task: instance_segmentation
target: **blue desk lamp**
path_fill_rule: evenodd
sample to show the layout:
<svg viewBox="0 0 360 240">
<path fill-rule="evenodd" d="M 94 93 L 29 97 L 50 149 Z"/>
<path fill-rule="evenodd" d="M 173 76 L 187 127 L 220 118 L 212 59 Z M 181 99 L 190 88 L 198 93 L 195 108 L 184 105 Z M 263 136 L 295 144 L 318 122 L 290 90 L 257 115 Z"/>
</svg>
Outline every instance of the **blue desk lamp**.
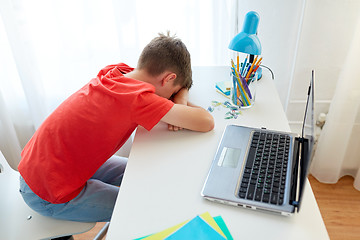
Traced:
<svg viewBox="0 0 360 240">
<path fill-rule="evenodd" d="M 246 53 L 250 55 L 249 62 L 252 63 L 254 59 L 254 55 L 261 55 L 261 44 L 257 35 L 257 30 L 259 22 L 259 14 L 253 11 L 251 11 L 246 14 L 244 22 L 242 31 L 235 36 L 231 41 L 228 47 L 230 49 L 239 52 Z M 260 79 L 262 71 L 260 67 L 259 67 L 257 71 Z"/>
</svg>

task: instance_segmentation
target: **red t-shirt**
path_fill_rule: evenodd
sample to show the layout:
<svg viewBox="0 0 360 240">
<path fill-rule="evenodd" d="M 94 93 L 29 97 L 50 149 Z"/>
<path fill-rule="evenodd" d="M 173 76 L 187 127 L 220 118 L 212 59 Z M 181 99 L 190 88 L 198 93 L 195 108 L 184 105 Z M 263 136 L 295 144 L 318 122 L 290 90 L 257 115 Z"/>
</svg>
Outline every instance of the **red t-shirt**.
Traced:
<svg viewBox="0 0 360 240">
<path fill-rule="evenodd" d="M 109 65 L 101 70 L 98 75 L 82 88 L 67 99 L 45 120 L 24 148 L 21 154 L 22 158 L 18 168 L 20 173 L 33 192 L 46 201 L 53 203 L 61 203 L 68 202 L 79 194 L 88 180 L 106 160 L 112 156 L 126 141 L 139 124 L 150 131 L 172 107 L 174 103 L 169 100 L 155 94 L 155 87 L 148 83 L 125 77 L 124 74 L 134 70 L 125 64 Z"/>
</svg>

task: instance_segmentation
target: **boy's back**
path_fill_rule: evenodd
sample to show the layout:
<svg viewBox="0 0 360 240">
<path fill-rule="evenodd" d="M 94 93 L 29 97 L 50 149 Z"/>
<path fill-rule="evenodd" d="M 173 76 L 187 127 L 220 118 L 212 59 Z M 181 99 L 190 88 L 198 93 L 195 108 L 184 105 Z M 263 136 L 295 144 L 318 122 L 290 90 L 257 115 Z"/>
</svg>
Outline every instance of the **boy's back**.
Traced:
<svg viewBox="0 0 360 240">
<path fill-rule="evenodd" d="M 149 131 L 166 114 L 173 105 L 171 101 L 154 94 L 155 88 L 150 84 L 122 76 L 133 69 L 124 64 L 110 65 L 99 72 L 98 77 L 93 79 L 81 89 L 68 98 L 47 118 L 23 150 L 19 171 L 32 190 L 43 199 L 53 203 L 64 203 L 78 195 L 86 182 L 106 160 L 112 156 L 126 141 L 139 124 Z"/>
</svg>

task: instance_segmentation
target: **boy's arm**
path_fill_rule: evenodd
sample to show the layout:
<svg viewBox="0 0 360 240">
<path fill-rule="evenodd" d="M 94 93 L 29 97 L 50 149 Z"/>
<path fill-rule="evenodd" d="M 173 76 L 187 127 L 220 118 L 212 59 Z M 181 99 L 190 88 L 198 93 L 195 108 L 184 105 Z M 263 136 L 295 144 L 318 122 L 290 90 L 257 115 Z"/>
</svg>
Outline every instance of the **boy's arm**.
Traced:
<svg viewBox="0 0 360 240">
<path fill-rule="evenodd" d="M 173 99 L 175 103 L 173 107 L 169 111 L 169 112 L 160 120 L 169 124 L 169 130 L 177 130 L 177 128 L 183 128 L 191 130 L 196 131 L 206 132 L 212 130 L 214 127 L 214 120 L 211 114 L 203 108 L 196 106 L 192 104 L 187 101 L 188 91 L 182 88 L 179 93 L 175 95 Z"/>
<path fill-rule="evenodd" d="M 171 99 L 175 104 L 180 104 L 187 105 L 188 103 L 188 94 L 189 90 L 184 88 L 182 88 L 178 93 L 174 95 Z M 171 131 L 176 131 L 181 130 L 184 128 L 180 127 L 170 124 L 168 124 L 168 129 Z"/>
</svg>

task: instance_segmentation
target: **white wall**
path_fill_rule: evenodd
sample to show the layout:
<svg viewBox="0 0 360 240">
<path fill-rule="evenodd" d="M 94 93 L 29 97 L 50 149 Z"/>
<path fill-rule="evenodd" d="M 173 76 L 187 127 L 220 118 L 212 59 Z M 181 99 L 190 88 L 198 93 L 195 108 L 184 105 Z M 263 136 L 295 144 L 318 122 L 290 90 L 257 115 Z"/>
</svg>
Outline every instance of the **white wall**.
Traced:
<svg viewBox="0 0 360 240">
<path fill-rule="evenodd" d="M 292 1 L 278 0 L 271 1 L 257 0 L 252 1 L 239 0 L 239 30 L 241 30 L 245 16 L 248 11 L 255 11 L 259 13 L 260 19 L 258 30 L 258 35 L 262 45 L 263 64 L 270 67 L 275 73 L 275 84 L 279 93 L 281 101 L 286 112 L 292 131 L 300 132 L 302 120 L 305 108 L 307 88 L 311 77 L 311 69 L 315 70 L 316 79 L 315 92 L 316 96 L 315 113 L 316 119 L 321 112 L 327 113 L 333 96 L 338 78 L 342 69 L 343 62 L 347 55 L 353 34 L 353 29 L 360 11 L 360 0 L 344 0 L 340 1 L 326 0 L 296 0 Z"/>
<path fill-rule="evenodd" d="M 239 30 L 242 29 L 244 18 L 247 12 L 252 11 L 259 13 L 260 19 L 258 30 L 258 36 L 262 45 L 262 50 L 263 64 L 271 68 L 275 75 L 275 84 L 279 93 L 281 101 L 285 109 L 287 102 L 287 98 L 290 87 L 290 82 L 295 57 L 297 41 L 299 32 L 299 26 L 301 22 L 301 18 L 304 0 L 275 0 L 271 1 L 263 0 L 255 0 L 251 1 L 247 0 L 239 0 Z M 263 71 L 267 71 L 265 68 Z"/>
<path fill-rule="evenodd" d="M 342 69 L 342 65 L 347 55 L 353 35 L 353 30 L 360 11 L 360 1 L 356 0 L 345 0 L 341 1 L 325 0 L 306 0 L 304 19 L 301 32 L 293 79 L 286 111 L 290 126 L 293 131 L 300 131 L 305 104 L 307 87 L 309 83 L 311 75 L 311 69 L 315 69 L 315 91 L 316 97 L 315 110 L 315 117 L 322 112 L 327 113 L 333 96 L 338 78 Z"/>
</svg>

